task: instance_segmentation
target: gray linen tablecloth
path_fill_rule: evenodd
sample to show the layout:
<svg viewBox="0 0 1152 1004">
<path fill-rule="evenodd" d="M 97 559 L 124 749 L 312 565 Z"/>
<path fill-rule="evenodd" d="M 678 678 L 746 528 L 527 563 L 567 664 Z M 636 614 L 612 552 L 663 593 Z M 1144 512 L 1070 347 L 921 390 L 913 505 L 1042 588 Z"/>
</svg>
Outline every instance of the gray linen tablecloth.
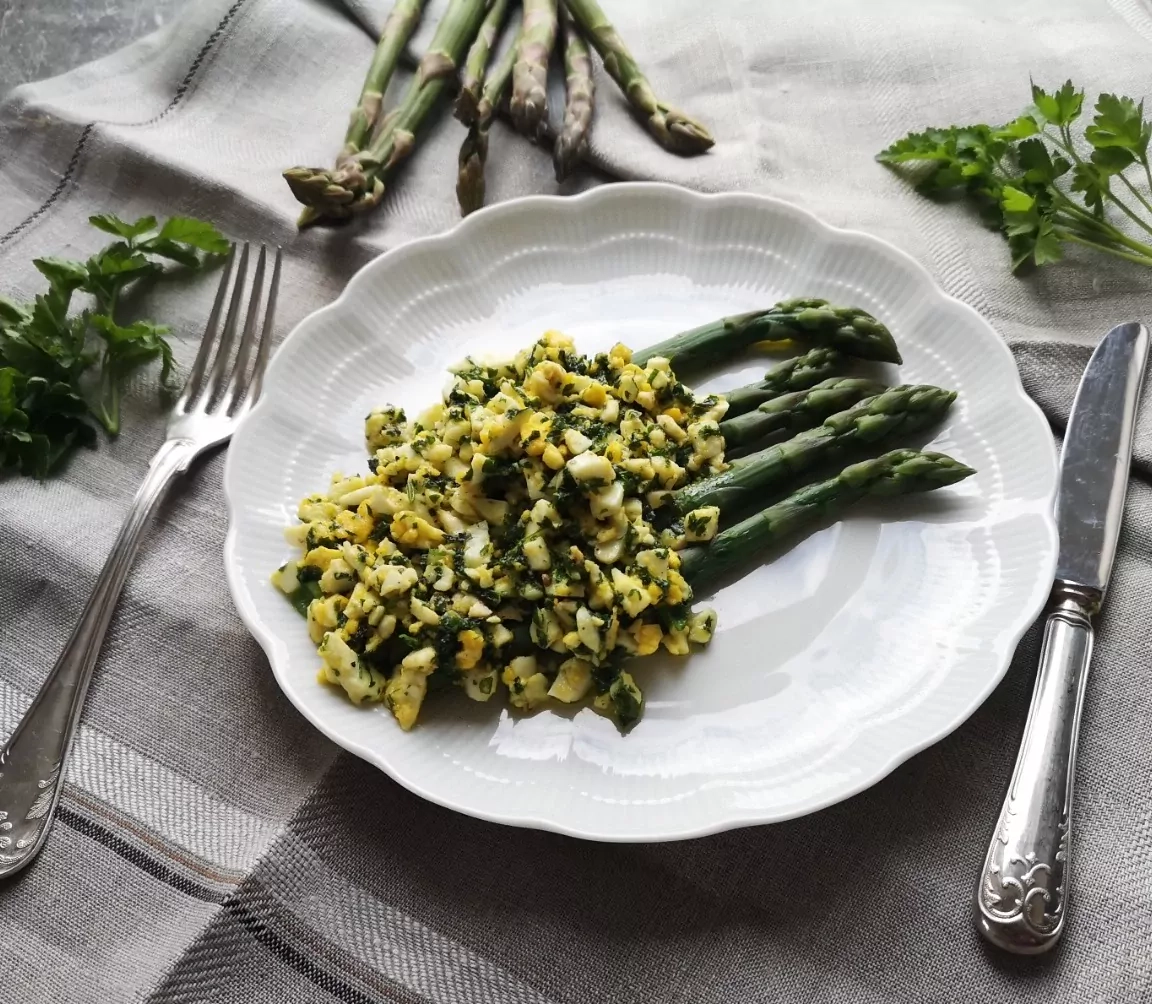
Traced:
<svg viewBox="0 0 1152 1004">
<path fill-rule="evenodd" d="M 1020 962 L 984 949 L 970 924 L 970 892 L 1020 737 L 1037 651 L 1031 634 L 1003 684 L 965 726 L 856 799 L 794 822 L 660 846 L 604 846 L 474 821 L 423 802 L 316 734 L 279 693 L 261 653 L 232 610 L 220 566 L 225 523 L 217 456 L 168 504 L 137 565 L 113 625 L 86 711 L 57 825 L 40 861 L 0 889 L 0 1002 L 238 1001 L 619 1002 L 1152 1001 L 1152 699 L 1149 621 L 1152 421 L 1144 421 L 1112 597 L 1102 623 L 1081 740 L 1072 911 L 1063 945 L 1047 959 Z M 808 0 L 801 4 L 755 0 L 603 0 L 664 94 L 707 118 L 719 141 L 710 157 L 681 161 L 654 147 L 605 83 L 591 156 L 596 168 L 576 188 L 616 176 L 770 193 L 897 243 L 933 271 L 946 290 L 978 308 L 1012 344 L 1028 387 L 1059 430 L 1092 344 L 1111 323 L 1148 316 L 1152 278 L 1139 269 L 1083 257 L 1021 282 L 1008 276 L 1005 247 L 961 211 L 923 201 L 871 159 L 888 140 L 925 123 L 1010 119 L 1027 101 L 1028 77 L 1141 95 L 1152 90 L 1152 17 L 1143 0 Z M 354 270 L 387 247 L 451 226 L 458 125 L 441 121 L 377 215 L 355 230 L 295 233 L 296 208 L 278 173 L 287 164 L 328 162 L 337 146 L 386 4 L 330 0 L 215 0 L 193 4 L 163 32 L 66 76 L 18 89 L 0 112 L 0 292 L 22 298 L 38 287 L 33 256 L 90 250 L 89 213 L 184 213 L 211 218 L 233 235 L 288 247 L 281 330 L 331 299 Z M 8 733 L 54 659 L 79 611 L 163 427 L 149 379 L 141 379 L 129 403 L 125 437 L 79 457 L 61 479 L 0 484 L 0 736 Z M 501 133 L 493 139 L 491 198 L 556 191 L 547 155 Z M 175 320 L 184 363 L 193 351 L 213 282 L 155 296 L 151 313 Z"/>
</svg>

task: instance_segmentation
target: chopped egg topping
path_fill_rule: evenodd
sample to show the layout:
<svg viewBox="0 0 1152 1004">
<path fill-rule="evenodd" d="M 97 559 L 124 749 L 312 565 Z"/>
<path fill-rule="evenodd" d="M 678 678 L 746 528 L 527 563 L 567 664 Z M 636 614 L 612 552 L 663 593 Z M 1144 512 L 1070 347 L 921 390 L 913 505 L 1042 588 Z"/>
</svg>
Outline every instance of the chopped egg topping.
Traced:
<svg viewBox="0 0 1152 1004">
<path fill-rule="evenodd" d="M 370 474 L 333 478 L 327 493 L 304 498 L 288 537 L 304 554 L 278 569 L 272 580 L 306 614 L 310 635 L 322 660 L 321 681 L 340 687 L 354 703 L 384 702 L 405 731 L 414 726 L 427 693 L 457 685 L 472 699 L 485 702 L 504 687 L 511 706 L 527 711 L 551 699 L 570 704 L 587 698 L 626 728 L 639 718 L 644 700 L 624 661 L 659 650 L 680 656 L 713 637 L 715 613 L 690 609 L 691 589 L 679 572 L 678 548 L 715 537 L 720 513 L 713 507 L 696 510 L 669 526 L 654 513 L 665 493 L 724 468 L 724 442 L 718 424 L 728 405 L 718 397 L 697 397 L 676 379 L 666 359 L 654 358 L 641 368 L 622 344 L 592 358 L 579 356 L 568 337 L 551 331 L 508 363 L 486 364 L 467 359 L 456 367 L 442 400 L 413 421 L 390 406 L 370 413 L 365 422 Z"/>
</svg>

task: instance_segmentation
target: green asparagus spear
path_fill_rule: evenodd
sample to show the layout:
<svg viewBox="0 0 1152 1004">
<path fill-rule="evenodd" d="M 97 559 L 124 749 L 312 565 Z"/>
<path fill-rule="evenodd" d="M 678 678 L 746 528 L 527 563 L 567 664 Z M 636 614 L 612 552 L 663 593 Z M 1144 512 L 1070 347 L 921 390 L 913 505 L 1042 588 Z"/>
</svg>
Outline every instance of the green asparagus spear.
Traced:
<svg viewBox="0 0 1152 1004">
<path fill-rule="evenodd" d="M 514 124 L 519 131 L 534 139 L 539 138 L 547 124 L 547 85 L 548 65 L 556 40 L 558 24 L 557 0 L 524 0 L 522 28 L 513 75 L 510 111 Z"/>
<path fill-rule="evenodd" d="M 556 180 L 563 182 L 574 170 L 587 143 L 592 119 L 595 88 L 590 50 L 566 8 L 562 12 L 566 82 L 566 105 L 563 125 L 554 145 L 553 157 Z"/>
<path fill-rule="evenodd" d="M 727 470 L 671 492 L 671 502 L 679 513 L 684 514 L 704 506 L 718 505 L 722 513 L 737 510 L 754 503 L 768 490 L 779 486 L 793 476 L 822 463 L 836 460 L 844 451 L 852 447 L 877 443 L 894 435 L 915 431 L 932 425 L 944 415 L 956 397 L 955 393 L 935 387 L 906 385 L 887 390 L 825 420 L 820 426 L 800 433 L 788 440 L 733 462 Z"/>
<path fill-rule="evenodd" d="M 805 345 L 831 347 L 848 356 L 893 363 L 903 361 L 889 330 L 873 316 L 858 308 L 832 306 L 823 299 L 796 299 L 782 302 L 768 309 L 727 317 L 680 334 L 649 348 L 633 353 L 633 361 L 642 365 L 655 356 L 663 356 L 671 359 L 679 376 L 729 359 L 736 353 L 758 342 L 795 341 Z"/>
<path fill-rule="evenodd" d="M 494 0 L 468 53 L 461 75 L 461 84 L 454 110 L 456 118 L 468 127 L 475 123 L 480 102 L 490 55 L 508 11 L 508 0 Z"/>
<path fill-rule="evenodd" d="M 484 206 L 486 192 L 485 169 L 489 140 L 489 130 L 473 124 L 469 129 L 462 143 L 458 156 L 458 171 L 456 191 L 461 216 L 466 216 Z"/>
<path fill-rule="evenodd" d="M 410 155 L 415 145 L 416 132 L 428 116 L 450 81 L 455 78 L 456 68 L 478 31 L 489 5 L 488 0 L 451 0 L 399 106 L 378 124 L 369 148 L 349 158 L 340 173 L 298 166 L 283 173 L 295 197 L 306 206 L 299 220 L 300 227 L 324 220 L 342 220 L 375 207 L 383 197 L 386 177 Z"/>
<path fill-rule="evenodd" d="M 723 421 L 720 425 L 720 431 L 724 438 L 726 455 L 741 447 L 752 446 L 779 432 L 799 432 L 817 425 L 830 416 L 840 412 L 866 398 L 882 393 L 885 389 L 882 384 L 871 380 L 839 377 L 826 380 L 809 389 L 783 394 L 761 405 L 754 411 Z"/>
<path fill-rule="evenodd" d="M 462 144 L 458 160 L 457 196 L 461 214 L 465 216 L 484 205 L 486 188 L 485 169 L 491 124 L 509 89 L 517 48 L 518 36 L 496 64 L 489 68 L 477 108 L 476 117 Z"/>
<path fill-rule="evenodd" d="M 659 100 L 656 96 L 650 83 L 596 0 L 565 0 L 565 4 L 584 35 L 601 56 L 605 68 L 627 98 L 654 138 L 667 150 L 683 155 L 701 154 L 714 145 L 714 140 L 704 125 L 685 113 Z"/>
<path fill-rule="evenodd" d="M 756 558 L 766 548 L 834 510 L 869 496 L 886 496 L 929 491 L 956 483 L 973 474 L 973 470 L 942 454 L 909 450 L 898 450 L 849 466 L 833 479 L 802 488 L 790 496 L 720 533 L 708 544 L 689 548 L 681 552 L 681 572 L 695 591 L 706 589 L 725 574 Z"/>
<path fill-rule="evenodd" d="M 725 418 L 730 419 L 753 410 L 762 404 L 783 394 L 807 389 L 832 376 L 843 363 L 843 357 L 835 349 L 817 348 L 783 362 L 767 372 L 762 380 L 722 394 L 729 406 Z"/>
<path fill-rule="evenodd" d="M 383 95 L 394 73 L 404 49 L 419 22 L 425 0 L 397 0 L 384 25 L 356 107 L 352 113 L 343 148 L 336 162 L 337 173 L 344 167 L 344 161 L 361 151 L 367 143 L 379 115 Z"/>
<path fill-rule="evenodd" d="M 508 96 L 522 28 L 518 26 L 510 46 L 504 54 L 487 71 L 477 110 L 476 123 L 485 128 L 489 128 L 500 107 Z"/>
</svg>

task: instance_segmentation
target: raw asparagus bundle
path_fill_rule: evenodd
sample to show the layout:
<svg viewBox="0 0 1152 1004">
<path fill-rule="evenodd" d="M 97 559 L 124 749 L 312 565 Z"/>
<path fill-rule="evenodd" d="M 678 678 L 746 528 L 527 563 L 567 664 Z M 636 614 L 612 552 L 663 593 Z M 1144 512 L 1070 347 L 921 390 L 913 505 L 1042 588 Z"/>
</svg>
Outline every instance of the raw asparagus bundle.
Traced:
<svg viewBox="0 0 1152 1004">
<path fill-rule="evenodd" d="M 942 454 L 909 450 L 896 450 L 879 457 L 851 465 L 834 478 L 802 488 L 775 504 L 721 532 L 706 545 L 688 548 L 680 552 L 681 572 L 695 591 L 703 591 L 726 574 L 757 558 L 767 548 L 831 512 L 870 496 L 887 496 L 929 491 L 957 483 L 973 474 L 973 470 Z"/>
<path fill-rule="evenodd" d="M 606 70 L 620 88 L 655 139 L 667 150 L 684 155 L 701 154 L 714 145 L 714 140 L 703 124 L 681 111 L 659 100 L 645 75 L 596 0 L 563 0 L 582 31 L 600 55 Z"/>
<path fill-rule="evenodd" d="M 844 364 L 844 358 L 837 350 L 826 348 L 815 348 L 803 354 L 784 361 L 766 373 L 762 380 L 725 392 L 723 395 L 729 406 L 725 416 L 730 419 L 742 415 L 783 394 L 807 389 L 831 377 Z"/>
<path fill-rule="evenodd" d="M 489 6 L 484 0 L 450 0 L 427 51 L 421 59 L 414 78 L 397 109 L 380 122 L 368 148 L 348 158 L 339 173 L 304 167 L 293 168 L 285 172 L 285 177 L 294 194 L 306 207 L 300 218 L 300 226 L 323 220 L 342 220 L 375 207 L 383 197 L 386 177 L 410 155 L 415 145 L 417 132 L 456 73 L 456 68 L 477 34 Z"/>
<path fill-rule="evenodd" d="M 936 387 L 906 385 L 887 390 L 826 419 L 820 426 L 800 433 L 788 440 L 734 461 L 724 472 L 708 477 L 670 493 L 670 502 L 681 515 L 708 506 L 718 506 L 722 514 L 751 506 L 767 491 L 819 464 L 834 461 L 850 448 L 879 443 L 892 437 L 926 428 L 940 420 L 954 401 L 956 394 Z"/>
<path fill-rule="evenodd" d="M 458 195 L 465 213 L 481 203 L 487 132 L 480 120 L 492 49 L 514 0 L 450 0 L 429 47 L 419 63 L 415 77 L 397 107 L 383 115 L 383 96 L 423 11 L 426 0 L 396 0 L 387 20 L 333 168 L 297 166 L 283 172 L 294 197 L 305 206 L 298 225 L 343 221 L 374 208 L 383 198 L 389 176 L 412 152 L 419 131 L 433 113 L 445 89 L 460 67 L 460 89 L 455 105 L 456 116 L 471 130 L 461 150 Z M 561 181 L 573 172 L 585 152 L 593 115 L 595 88 L 589 45 L 597 49 L 607 69 L 656 140 L 669 150 L 681 154 L 702 153 L 714 143 L 706 128 L 694 119 L 662 102 L 595 0 L 555 0 L 522 0 L 522 27 L 512 64 L 508 106 L 515 128 L 537 141 L 552 140 L 556 176 Z M 555 132 L 547 116 L 547 84 L 550 61 L 557 46 L 562 12 L 564 25 L 562 52 L 566 76 L 566 102 L 562 128 Z"/>
<path fill-rule="evenodd" d="M 847 356 L 899 364 L 902 359 L 889 330 L 873 316 L 860 308 L 832 306 L 824 299 L 805 298 L 783 301 L 767 309 L 723 318 L 682 333 L 656 345 L 633 353 L 633 361 L 643 366 L 651 358 L 662 356 L 674 361 L 678 375 L 682 376 L 730 359 L 733 355 L 759 342 L 793 341 L 807 346 L 832 348 Z"/>
<path fill-rule="evenodd" d="M 840 377 L 823 381 L 808 389 L 784 394 L 764 403 L 755 410 L 723 421 L 719 429 L 724 438 L 726 456 L 731 457 L 734 450 L 755 445 L 780 432 L 797 432 L 809 429 L 866 398 L 880 394 L 885 390 L 884 385 L 872 380 Z"/>
</svg>

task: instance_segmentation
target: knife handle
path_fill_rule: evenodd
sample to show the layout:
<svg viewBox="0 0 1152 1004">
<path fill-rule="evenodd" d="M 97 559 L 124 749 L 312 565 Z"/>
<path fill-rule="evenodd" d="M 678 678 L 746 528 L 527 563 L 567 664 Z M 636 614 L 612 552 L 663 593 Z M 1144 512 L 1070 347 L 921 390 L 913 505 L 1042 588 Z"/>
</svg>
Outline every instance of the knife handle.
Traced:
<svg viewBox="0 0 1152 1004">
<path fill-rule="evenodd" d="M 976 923 L 981 934 L 993 944 L 1016 954 L 1039 954 L 1052 949 L 1063 931 L 1069 891 L 1072 796 L 1077 742 L 1088 668 L 1093 646 L 1092 614 L 1098 609 L 1100 597 L 1059 583 L 1049 606 L 1035 688 L 1016 765 L 975 891 Z"/>
</svg>

